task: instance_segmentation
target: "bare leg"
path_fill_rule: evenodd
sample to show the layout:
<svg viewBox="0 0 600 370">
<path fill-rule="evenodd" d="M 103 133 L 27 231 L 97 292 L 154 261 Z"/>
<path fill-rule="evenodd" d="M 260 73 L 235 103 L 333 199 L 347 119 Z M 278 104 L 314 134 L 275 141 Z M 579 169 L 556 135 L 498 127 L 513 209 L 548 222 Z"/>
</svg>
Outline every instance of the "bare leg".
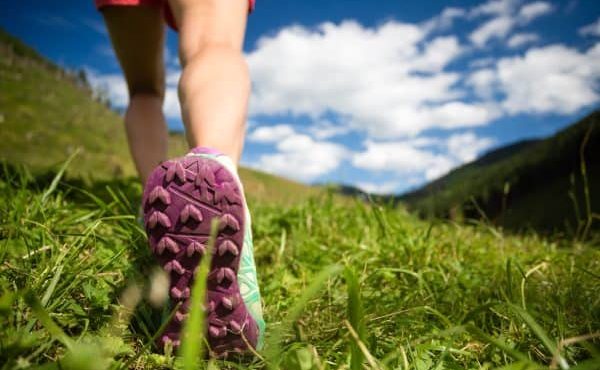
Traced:
<svg viewBox="0 0 600 370">
<path fill-rule="evenodd" d="M 147 178 L 155 166 L 166 159 L 167 153 L 168 136 L 166 122 L 162 111 L 162 107 L 165 85 L 163 53 L 165 27 L 160 8 L 146 6 L 132 7 L 122 6 L 103 8 L 103 13 L 117 57 L 123 70 L 129 88 L 130 102 L 125 117 L 125 124 L 130 151 L 141 180 L 144 185 Z"/>
<path fill-rule="evenodd" d="M 191 147 L 204 146 L 217 149 L 230 157 L 236 164 L 239 160 L 243 147 L 248 99 L 250 90 L 250 82 L 248 70 L 242 54 L 242 47 L 248 10 L 248 0 L 170 0 L 170 4 L 175 16 L 180 34 L 180 59 L 183 69 L 179 87 L 179 94 L 188 142 Z"/>
</svg>

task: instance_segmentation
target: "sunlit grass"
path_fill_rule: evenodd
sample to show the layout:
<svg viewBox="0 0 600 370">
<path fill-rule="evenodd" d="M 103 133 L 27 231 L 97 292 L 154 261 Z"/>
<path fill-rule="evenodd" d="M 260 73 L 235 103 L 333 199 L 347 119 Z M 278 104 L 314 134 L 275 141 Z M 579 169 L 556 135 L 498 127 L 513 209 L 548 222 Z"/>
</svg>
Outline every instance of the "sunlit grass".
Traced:
<svg viewBox="0 0 600 370">
<path fill-rule="evenodd" d="M 162 323 L 174 312 L 171 307 L 154 308 L 150 303 L 151 279 L 155 267 L 136 217 L 140 187 L 132 181 L 118 180 L 93 189 L 50 179 L 40 181 L 23 170 L 5 167 L 0 182 L 0 367 L 6 369 L 42 366 L 49 369 L 190 368 L 196 360 L 200 367 L 270 369 L 472 369 L 483 368 L 526 369 L 543 368 L 600 369 L 600 253 L 598 246 L 565 240 L 544 239 L 536 235 L 511 236 L 485 224 L 461 225 L 438 221 L 431 223 L 420 221 L 402 209 L 335 200 L 325 195 L 295 206 L 283 207 L 263 201 L 251 203 L 257 259 L 268 331 L 264 350 L 247 360 L 207 362 L 200 352 L 203 330 L 196 326 L 197 340 L 180 360 L 175 353 L 157 354 L 154 341 Z"/>
</svg>

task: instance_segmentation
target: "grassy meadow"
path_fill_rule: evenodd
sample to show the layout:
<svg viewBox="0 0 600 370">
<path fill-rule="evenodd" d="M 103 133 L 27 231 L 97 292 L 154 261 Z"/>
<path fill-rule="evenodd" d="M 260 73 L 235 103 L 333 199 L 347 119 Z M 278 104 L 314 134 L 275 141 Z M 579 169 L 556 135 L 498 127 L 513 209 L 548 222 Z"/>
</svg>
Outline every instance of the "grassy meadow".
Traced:
<svg viewBox="0 0 600 370">
<path fill-rule="evenodd" d="M 403 207 L 366 202 L 243 168 L 242 172 L 253 217 L 255 250 L 267 324 L 266 347 L 251 358 L 198 362 L 203 330 L 190 326 L 183 354 L 159 354 L 153 344 L 162 322 L 172 313 L 164 303 L 164 280 L 150 254 L 145 234 L 136 220 L 142 189 L 134 177 L 118 115 L 92 96 L 88 88 L 17 41 L 0 32 L 0 252 L 0 370 L 9 369 L 269 369 L 296 370 L 321 369 L 438 369 L 600 369 L 600 252 L 597 234 L 587 238 L 538 236 L 535 232 L 515 235 L 482 221 L 421 220 Z M 171 154 L 180 153 L 185 146 L 180 135 L 171 139 Z"/>
<path fill-rule="evenodd" d="M 252 200 L 258 269 L 268 326 L 267 347 L 251 361 L 210 363 L 211 368 L 349 369 L 358 359 L 361 363 L 352 369 L 371 369 L 532 369 L 545 368 L 596 369 L 600 367 L 598 341 L 600 317 L 600 250 L 589 243 L 568 240 L 552 241 L 533 235 L 511 236 L 485 224 L 459 225 L 446 222 L 423 222 L 399 208 L 371 205 L 356 201 L 341 202 L 325 193 L 300 204 L 285 206 Z M 141 188 L 134 180 L 116 180 L 94 190 L 56 177 L 38 179 L 22 168 L 4 166 L 1 178 L 0 264 L 0 360 L 3 370 L 41 365 L 49 369 L 170 368 L 182 365 L 173 355 L 156 355 L 152 339 L 169 309 L 151 305 L 155 267 L 146 244 L 144 233 L 135 219 Z"/>
</svg>

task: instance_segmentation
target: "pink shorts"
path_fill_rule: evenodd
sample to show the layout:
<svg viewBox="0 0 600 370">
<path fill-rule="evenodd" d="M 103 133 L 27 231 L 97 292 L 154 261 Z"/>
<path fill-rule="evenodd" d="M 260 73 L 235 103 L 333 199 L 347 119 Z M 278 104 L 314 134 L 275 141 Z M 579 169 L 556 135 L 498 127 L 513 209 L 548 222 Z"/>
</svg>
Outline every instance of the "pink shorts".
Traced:
<svg viewBox="0 0 600 370">
<path fill-rule="evenodd" d="M 174 17 L 167 0 L 94 0 L 97 9 L 107 6 L 152 6 L 161 7 L 164 12 L 164 16 L 167 24 L 175 30 L 177 30 L 177 28 Z M 255 4 L 255 0 L 248 0 L 249 4 L 249 12 L 253 11 Z"/>
</svg>

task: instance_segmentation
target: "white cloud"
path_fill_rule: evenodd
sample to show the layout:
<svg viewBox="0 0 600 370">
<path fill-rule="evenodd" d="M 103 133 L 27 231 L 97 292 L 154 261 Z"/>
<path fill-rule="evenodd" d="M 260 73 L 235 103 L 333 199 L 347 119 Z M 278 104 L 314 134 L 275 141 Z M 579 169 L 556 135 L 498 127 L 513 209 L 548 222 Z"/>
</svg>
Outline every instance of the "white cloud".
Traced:
<svg viewBox="0 0 600 370">
<path fill-rule="evenodd" d="M 523 6 L 520 10 L 518 14 L 520 21 L 525 24 L 530 22 L 535 19 L 543 15 L 545 15 L 553 11 L 553 7 L 550 3 L 542 1 L 535 1 L 537 2 L 530 3 Z"/>
<path fill-rule="evenodd" d="M 495 67 L 477 71 L 470 76 L 467 81 L 481 97 L 490 96 L 494 93 L 500 93 L 506 97 L 499 103 L 508 114 L 525 113 L 539 114 L 549 113 L 571 114 L 586 106 L 598 103 L 600 96 L 597 91 L 598 82 L 600 78 L 600 64 L 596 62 L 600 56 L 600 43 L 583 52 L 561 45 L 551 45 L 546 47 L 529 49 L 523 56 L 509 57 L 502 58 Z"/>
<path fill-rule="evenodd" d="M 170 119 L 181 119 L 181 109 L 178 94 L 178 85 L 179 79 L 181 75 L 181 70 L 178 68 L 168 68 L 166 75 L 166 85 L 164 101 L 163 106 L 163 110 L 166 117 Z M 167 47 L 165 47 L 165 57 L 168 57 L 170 54 Z"/>
<path fill-rule="evenodd" d="M 474 72 L 469 76 L 467 77 L 466 82 L 467 85 L 472 87 L 476 94 L 480 97 L 487 100 L 491 100 L 495 92 L 496 73 L 493 69 L 489 68 L 481 69 Z"/>
<path fill-rule="evenodd" d="M 460 134 L 455 134 L 445 139 L 420 138 L 416 140 L 411 139 L 398 141 L 379 142 L 369 141 L 365 142 L 366 150 L 353 155 L 352 160 L 353 165 L 359 168 L 374 171 L 389 171 L 404 177 L 422 176 L 427 180 L 431 180 L 443 175 L 456 166 L 475 159 L 478 154 L 492 145 L 493 141 L 488 138 L 481 138 L 470 132 Z"/>
<path fill-rule="evenodd" d="M 493 144 L 493 139 L 482 137 L 484 138 L 477 137 L 473 132 L 467 132 L 465 133 L 452 135 L 448 138 L 446 143 L 448 152 L 461 163 L 469 162 L 475 160 L 478 154 L 487 149 Z"/>
<path fill-rule="evenodd" d="M 476 45 L 480 47 L 485 46 L 490 39 L 502 39 L 506 37 L 515 25 L 516 23 L 515 19 L 510 16 L 499 16 L 486 22 L 477 28 L 469 35 L 469 39 Z"/>
<path fill-rule="evenodd" d="M 351 128 L 347 124 L 339 123 L 334 123 L 327 120 L 318 120 L 318 121 L 309 126 L 307 130 L 312 136 L 318 139 L 326 139 L 346 134 L 350 132 Z"/>
<path fill-rule="evenodd" d="M 507 15 L 513 13 L 520 0 L 491 0 L 486 2 L 471 9 L 469 13 L 470 17 L 476 17 L 484 15 L 493 16 Z"/>
<path fill-rule="evenodd" d="M 112 105 L 122 108 L 127 106 L 129 101 L 129 95 L 127 85 L 121 73 L 111 74 L 101 74 L 90 68 L 86 68 L 85 71 L 90 84 L 96 93 L 109 99 Z"/>
<path fill-rule="evenodd" d="M 511 48 L 517 48 L 526 44 L 538 41 L 539 40 L 539 36 L 537 34 L 533 33 L 518 33 L 512 36 L 511 36 L 507 42 L 507 45 Z"/>
<path fill-rule="evenodd" d="M 266 126 L 261 126 L 257 128 L 248 135 L 248 140 L 253 142 L 264 143 L 275 143 L 283 139 L 291 136 L 295 134 L 295 131 L 291 125 L 285 124 L 278 124 L 280 125 Z"/>
<path fill-rule="evenodd" d="M 338 144 L 326 141 L 315 140 L 306 134 L 297 133 L 290 125 L 277 125 L 275 126 L 263 126 L 256 129 L 249 135 L 250 141 L 269 142 L 276 143 L 277 152 L 261 155 L 257 162 L 249 164 L 251 166 L 264 171 L 306 182 L 314 180 L 318 177 L 336 169 L 348 154 L 347 149 Z"/>
<path fill-rule="evenodd" d="M 427 43 L 421 55 L 416 57 L 413 63 L 415 71 L 434 72 L 439 72 L 443 70 L 445 66 L 459 55 L 462 51 L 460 46 L 456 37 L 452 36 L 445 36 L 436 38 Z"/>
<path fill-rule="evenodd" d="M 592 23 L 582 27 L 578 30 L 579 34 L 583 36 L 595 36 L 600 37 L 600 16 L 596 21 Z"/>
<path fill-rule="evenodd" d="M 423 23 L 423 28 L 427 33 L 435 31 L 442 31 L 447 29 L 451 27 L 456 19 L 464 18 L 468 14 L 464 9 L 455 7 L 448 7 L 443 9 L 443 10 L 440 14 L 435 16 L 428 20 Z"/>
<path fill-rule="evenodd" d="M 485 58 L 476 59 L 470 62 L 469 65 L 470 68 L 480 68 L 489 66 L 493 64 L 496 60 L 495 58 L 489 57 L 483 57 Z"/>
<path fill-rule="evenodd" d="M 382 182 L 359 182 L 355 184 L 358 188 L 367 193 L 372 194 L 389 194 L 394 193 L 401 183 L 397 181 L 384 181 Z"/>
<path fill-rule="evenodd" d="M 472 9 L 469 14 L 471 18 L 483 16 L 490 16 L 491 18 L 475 29 L 469 36 L 470 41 L 478 47 L 484 47 L 490 40 L 497 39 L 503 40 L 519 25 L 525 25 L 537 18 L 553 11 L 553 7 L 549 2 L 539 1 L 523 5 L 518 12 L 516 10 L 521 1 L 519 0 L 493 0 L 485 3 Z"/>
<path fill-rule="evenodd" d="M 470 104 L 456 101 L 458 102 L 449 102 L 431 109 L 431 114 L 433 118 L 441 122 L 438 127 L 449 129 L 460 127 L 470 127 L 479 126 L 492 120 L 499 116 L 499 112 L 495 109 L 493 105 L 477 104 Z"/>
<path fill-rule="evenodd" d="M 261 38 L 255 50 L 247 55 L 253 81 L 250 114 L 285 115 L 305 115 L 316 121 L 329 112 L 342 115 L 353 129 L 364 131 L 371 137 L 399 137 L 417 134 L 426 129 L 435 127 L 452 128 L 486 124 L 493 115 L 485 112 L 487 107 L 459 101 L 461 93 L 453 86 L 461 79 L 459 74 L 443 70 L 464 51 L 455 36 L 447 36 L 427 40 L 425 31 L 416 25 L 391 21 L 374 28 L 367 28 L 353 21 L 347 21 L 340 24 L 324 23 L 313 29 L 296 26 L 285 27 L 274 35 Z"/>
<path fill-rule="evenodd" d="M 163 111 L 166 117 L 172 119 L 181 119 L 181 112 L 177 88 L 172 86 L 167 86 L 165 93 L 163 105 Z"/>
</svg>

